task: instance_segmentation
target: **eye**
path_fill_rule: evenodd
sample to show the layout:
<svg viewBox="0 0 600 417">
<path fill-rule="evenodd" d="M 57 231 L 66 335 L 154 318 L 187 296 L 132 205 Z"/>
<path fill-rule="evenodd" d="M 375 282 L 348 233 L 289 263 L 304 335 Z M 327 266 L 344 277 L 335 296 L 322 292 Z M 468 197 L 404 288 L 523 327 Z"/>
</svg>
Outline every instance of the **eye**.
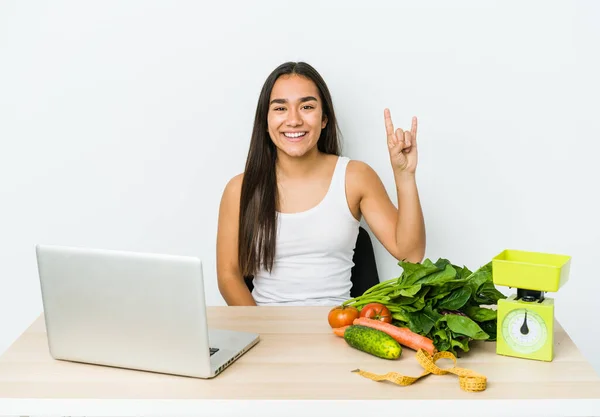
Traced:
<svg viewBox="0 0 600 417">
<path fill-rule="evenodd" d="M 303 108 L 308 109 L 314 109 L 314 106 L 310 105 L 306 105 L 304 106 L 303 107 Z"/>
<path fill-rule="evenodd" d="M 277 107 L 272 110 L 277 111 L 285 110 L 285 108 L 281 107 Z"/>
</svg>

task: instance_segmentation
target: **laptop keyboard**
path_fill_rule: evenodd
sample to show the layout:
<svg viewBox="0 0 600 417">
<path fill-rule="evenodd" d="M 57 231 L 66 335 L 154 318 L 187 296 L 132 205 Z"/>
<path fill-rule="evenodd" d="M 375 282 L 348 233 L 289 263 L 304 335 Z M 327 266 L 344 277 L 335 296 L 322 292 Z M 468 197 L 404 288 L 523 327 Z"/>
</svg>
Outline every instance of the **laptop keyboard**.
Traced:
<svg viewBox="0 0 600 417">
<path fill-rule="evenodd" d="M 211 356 L 219 350 L 218 348 L 209 348 L 210 352 L 210 356 Z"/>
</svg>

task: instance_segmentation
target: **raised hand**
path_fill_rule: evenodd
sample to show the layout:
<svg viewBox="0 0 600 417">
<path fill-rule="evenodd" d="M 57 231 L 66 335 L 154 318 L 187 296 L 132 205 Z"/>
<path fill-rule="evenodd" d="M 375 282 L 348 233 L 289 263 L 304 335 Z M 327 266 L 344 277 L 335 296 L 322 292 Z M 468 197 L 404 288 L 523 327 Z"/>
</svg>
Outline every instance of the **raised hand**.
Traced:
<svg viewBox="0 0 600 417">
<path fill-rule="evenodd" d="M 403 131 L 400 127 L 394 131 L 390 110 L 386 108 L 384 111 L 384 116 L 387 136 L 387 140 L 391 164 L 395 173 L 415 173 L 418 159 L 417 154 L 417 118 L 413 116 L 411 131 Z"/>
</svg>

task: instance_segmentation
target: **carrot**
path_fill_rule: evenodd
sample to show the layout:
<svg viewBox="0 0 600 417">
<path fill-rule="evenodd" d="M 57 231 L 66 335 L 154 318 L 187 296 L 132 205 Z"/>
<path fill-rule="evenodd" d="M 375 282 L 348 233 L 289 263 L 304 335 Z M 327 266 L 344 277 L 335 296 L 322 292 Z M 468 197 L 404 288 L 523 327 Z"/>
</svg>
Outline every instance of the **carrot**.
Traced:
<svg viewBox="0 0 600 417">
<path fill-rule="evenodd" d="M 334 334 L 340 337 L 344 337 L 344 333 L 347 327 L 348 329 L 349 325 L 346 326 L 339 327 L 337 328 L 333 328 L 333 330 Z"/>
<path fill-rule="evenodd" d="M 385 332 L 401 344 L 416 351 L 423 349 L 431 355 L 437 352 L 433 344 L 433 340 L 413 332 L 408 327 L 400 327 L 377 320 L 362 317 L 354 320 L 353 325 L 362 325 L 376 329 Z"/>
</svg>

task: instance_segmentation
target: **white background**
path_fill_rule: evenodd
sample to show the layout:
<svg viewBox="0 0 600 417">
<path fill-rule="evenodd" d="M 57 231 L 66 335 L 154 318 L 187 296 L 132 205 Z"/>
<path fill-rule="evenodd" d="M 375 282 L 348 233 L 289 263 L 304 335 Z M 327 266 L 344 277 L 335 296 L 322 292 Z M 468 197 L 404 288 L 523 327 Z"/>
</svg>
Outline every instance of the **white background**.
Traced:
<svg viewBox="0 0 600 417">
<path fill-rule="evenodd" d="M 224 304 L 216 286 L 215 245 L 218 207 L 224 184 L 244 167 L 259 90 L 270 71 L 287 60 L 303 60 L 315 66 L 329 84 L 343 136 L 343 154 L 369 163 L 380 175 L 395 203 L 394 185 L 386 148 L 383 109 L 389 107 L 397 127 L 409 128 L 411 115 L 420 117 L 418 182 L 427 228 L 427 258 L 443 257 L 475 270 L 506 247 L 572 255 L 571 280 L 553 296 L 559 321 L 596 369 L 600 370 L 598 339 L 599 252 L 598 151 L 600 4 L 593 2 L 506 1 L 370 2 L 358 1 L 248 2 L 240 0 L 205 3 L 180 1 L 66 2 L 0 2 L 0 353 L 4 351 L 42 311 L 34 250 L 36 242 L 200 256 L 204 260 L 208 304 Z M 401 269 L 377 241 L 375 245 L 381 279 L 397 277 Z"/>
</svg>

